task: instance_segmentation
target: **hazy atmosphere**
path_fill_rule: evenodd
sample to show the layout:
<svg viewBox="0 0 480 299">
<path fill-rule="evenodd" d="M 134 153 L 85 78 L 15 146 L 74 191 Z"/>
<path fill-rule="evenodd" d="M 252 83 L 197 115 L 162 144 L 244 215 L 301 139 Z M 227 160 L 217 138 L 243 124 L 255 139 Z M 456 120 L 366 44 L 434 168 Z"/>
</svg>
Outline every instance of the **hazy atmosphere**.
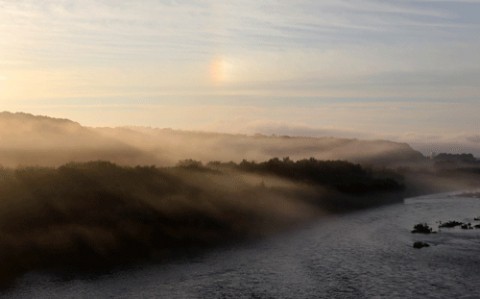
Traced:
<svg viewBox="0 0 480 299">
<path fill-rule="evenodd" d="M 480 0 L 331 0 L 319 1 L 121 0 L 0 0 L 0 298 L 192 298 L 281 298 L 477 298 L 479 293 L 480 183 Z"/>
<path fill-rule="evenodd" d="M 0 101 L 3 109 L 74 119 L 84 125 L 95 126 L 135 125 L 229 132 L 322 135 L 333 130 L 352 136 L 387 137 L 404 141 L 445 139 L 461 141 L 477 140 L 480 127 L 478 119 L 480 88 L 480 36 L 480 1 L 460 1 L 340 1 L 163 1 L 16 1 L 0 0 Z"/>
</svg>

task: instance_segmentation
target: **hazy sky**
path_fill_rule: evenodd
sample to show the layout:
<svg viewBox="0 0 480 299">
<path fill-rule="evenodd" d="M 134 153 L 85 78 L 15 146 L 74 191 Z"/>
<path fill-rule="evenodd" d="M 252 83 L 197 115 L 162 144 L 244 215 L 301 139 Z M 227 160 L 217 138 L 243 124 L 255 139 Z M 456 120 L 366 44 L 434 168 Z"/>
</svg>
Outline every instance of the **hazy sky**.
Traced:
<svg viewBox="0 0 480 299">
<path fill-rule="evenodd" d="M 298 128 L 309 129 L 321 128 L 394 134 L 414 132 L 429 134 L 457 133 L 478 134 L 480 128 L 480 1 L 444 1 L 428 0 L 414 1 L 332 0 L 314 1 L 258 0 L 228 1 L 146 0 L 142 1 L 88 0 L 40 1 L 36 0 L 0 0 L 0 110 L 20 111 L 70 118 L 87 125 L 136 125 L 246 132 L 264 128 L 294 131 Z"/>
</svg>

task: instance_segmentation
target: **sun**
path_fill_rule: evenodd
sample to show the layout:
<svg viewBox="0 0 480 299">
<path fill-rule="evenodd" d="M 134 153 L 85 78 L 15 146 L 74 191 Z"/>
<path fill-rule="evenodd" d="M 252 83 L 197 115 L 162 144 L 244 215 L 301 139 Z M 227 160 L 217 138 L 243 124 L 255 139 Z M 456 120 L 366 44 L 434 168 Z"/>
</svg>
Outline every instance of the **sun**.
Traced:
<svg viewBox="0 0 480 299">
<path fill-rule="evenodd" d="M 223 56 L 217 56 L 211 61 L 210 66 L 210 78 L 212 82 L 216 85 L 219 85 L 228 82 L 232 80 L 233 63 L 229 60 L 227 59 Z"/>
</svg>

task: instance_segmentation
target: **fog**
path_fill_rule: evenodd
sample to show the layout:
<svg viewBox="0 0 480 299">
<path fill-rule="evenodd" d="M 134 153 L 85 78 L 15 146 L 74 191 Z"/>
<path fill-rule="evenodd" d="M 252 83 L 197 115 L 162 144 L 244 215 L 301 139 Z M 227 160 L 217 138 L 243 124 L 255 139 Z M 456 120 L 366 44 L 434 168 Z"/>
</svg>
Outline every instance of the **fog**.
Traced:
<svg viewBox="0 0 480 299">
<path fill-rule="evenodd" d="M 322 162 L 315 160 L 303 160 L 310 169 L 323 169 L 327 166 L 331 175 L 341 175 L 347 178 L 352 173 L 363 187 L 361 197 L 348 190 L 352 178 L 340 183 L 308 179 L 308 172 L 299 172 L 301 164 L 286 160 L 271 160 L 302 176 L 288 179 L 275 169 L 265 168 L 265 164 L 248 164 L 254 168 L 242 170 L 243 165 L 214 163 L 212 167 L 206 167 L 197 162 L 190 160 L 172 168 L 138 167 L 123 167 L 107 162 L 71 163 L 56 168 L 36 167 L 0 168 L 0 245 L 0 284 L 7 285 L 24 273 L 33 270 L 42 270 L 79 273 L 89 273 L 113 269 L 136 262 L 155 262 L 211 247 L 256 238 L 290 228 L 325 214 L 386 203 L 390 200 L 398 200 L 400 188 L 384 188 L 388 179 L 377 178 L 355 165 L 345 162 Z M 381 194 L 391 195 L 384 198 Z"/>
<path fill-rule="evenodd" d="M 367 164 L 390 166 L 421 163 L 424 159 L 423 155 L 413 150 L 408 144 L 379 140 L 361 141 L 363 140 L 328 137 L 315 138 L 299 137 L 254 135 L 255 136 L 185 131 L 139 127 L 109 128 L 88 128 L 69 120 L 29 115 L 30 114 L 2 112 L 0 116 L 0 165 L 13 167 L 33 165 L 44 166 L 58 166 L 72 161 L 83 162 L 94 160 L 107 160 L 123 165 L 147 165 L 170 166 L 183 159 L 193 159 L 205 162 L 216 160 L 221 161 L 240 161 L 244 159 L 261 161 L 276 157 L 290 157 L 295 160 L 310 157 L 324 160 L 329 159 L 338 159 Z"/>
<path fill-rule="evenodd" d="M 37 270 L 58 271 L 62 273 L 89 273 L 114 269 L 140 262 L 157 262 L 216 246 L 222 246 L 279 232 L 328 214 L 340 213 L 401 201 L 405 196 L 468 188 L 478 185 L 480 162 L 470 155 L 442 155 L 430 160 L 406 144 L 379 140 L 366 141 L 328 137 L 314 138 L 257 135 L 253 136 L 185 131 L 137 127 L 123 128 L 88 128 L 69 120 L 5 112 L 0 114 L 0 218 L 0 261 L 0 285 L 9 285 L 26 272 Z"/>
</svg>

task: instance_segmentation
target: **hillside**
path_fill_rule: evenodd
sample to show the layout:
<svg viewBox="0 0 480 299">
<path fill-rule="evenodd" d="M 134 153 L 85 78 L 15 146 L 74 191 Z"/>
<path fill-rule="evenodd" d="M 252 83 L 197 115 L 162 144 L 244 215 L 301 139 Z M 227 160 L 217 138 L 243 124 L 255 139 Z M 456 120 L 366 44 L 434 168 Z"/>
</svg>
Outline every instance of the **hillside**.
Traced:
<svg viewBox="0 0 480 299">
<path fill-rule="evenodd" d="M 416 164 L 425 160 L 423 155 L 413 149 L 407 144 L 381 140 L 369 141 L 329 137 L 317 138 L 257 135 L 253 136 L 199 132 L 137 127 L 105 128 L 95 128 L 85 127 L 73 121 L 21 113 L 2 112 L 0 116 L 0 164 L 4 166 L 32 165 L 47 166 L 56 166 L 73 161 L 80 162 L 95 160 L 106 160 L 123 165 L 154 165 L 163 166 L 174 165 L 177 161 L 189 158 L 206 162 L 214 160 L 239 162 L 244 159 L 260 161 L 276 157 L 288 157 L 295 159 L 310 157 L 323 160 L 346 160 L 363 164 L 386 166 L 394 166 Z"/>
</svg>

